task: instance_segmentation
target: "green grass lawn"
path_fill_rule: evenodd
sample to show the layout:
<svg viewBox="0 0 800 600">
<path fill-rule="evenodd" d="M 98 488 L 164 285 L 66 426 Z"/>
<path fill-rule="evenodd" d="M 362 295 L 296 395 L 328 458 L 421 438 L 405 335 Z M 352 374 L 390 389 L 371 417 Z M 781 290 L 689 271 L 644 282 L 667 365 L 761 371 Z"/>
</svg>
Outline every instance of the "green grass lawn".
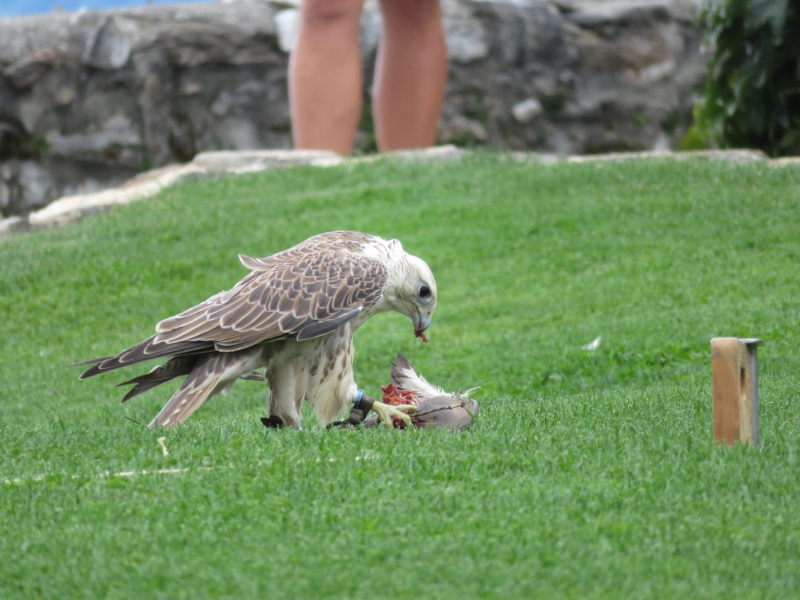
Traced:
<svg viewBox="0 0 800 600">
<path fill-rule="evenodd" d="M 789 598 L 800 591 L 800 352 L 800 170 L 702 161 L 537 165 L 479 153 L 457 161 L 429 164 L 384 161 L 322 169 L 293 169 L 193 183 L 63 228 L 15 237 L 0 244 L 0 429 L 0 598 L 519 598 L 552 597 L 663 598 Z M 159 388 L 121 407 L 115 384 L 148 368 L 131 369 L 80 382 L 67 364 L 115 352 L 151 334 L 155 322 L 234 284 L 244 273 L 235 254 L 269 255 L 318 232 L 346 228 L 399 238 L 408 250 L 426 259 L 437 275 L 440 297 L 428 345 L 418 342 L 406 318 L 390 313 L 373 318 L 356 334 L 356 379 L 374 396 L 388 380 L 390 359 L 401 351 L 432 381 L 452 391 L 480 385 L 481 416 L 468 432 L 328 431 L 316 427 L 309 413 L 304 431 L 266 431 L 257 418 L 266 414 L 264 385 L 241 381 L 228 397 L 217 397 L 176 431 L 152 432 L 124 417 L 146 424 L 175 388 Z M 761 338 L 762 447 L 718 447 L 711 439 L 709 339 L 723 335 Z M 603 342 L 595 352 L 581 349 L 599 335 Z M 163 434 L 168 457 L 156 440 Z"/>
</svg>

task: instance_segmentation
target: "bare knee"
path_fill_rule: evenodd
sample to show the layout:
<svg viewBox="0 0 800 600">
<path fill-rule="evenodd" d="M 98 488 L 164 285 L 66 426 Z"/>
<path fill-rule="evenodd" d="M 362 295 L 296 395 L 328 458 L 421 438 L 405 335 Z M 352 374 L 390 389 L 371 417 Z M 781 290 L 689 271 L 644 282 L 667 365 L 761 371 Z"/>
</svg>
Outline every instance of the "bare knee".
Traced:
<svg viewBox="0 0 800 600">
<path fill-rule="evenodd" d="M 428 28 L 433 27 L 441 27 L 441 9 L 439 0 L 381 0 L 380 4 L 386 27 L 411 27 L 415 28 L 422 27 Z"/>
<path fill-rule="evenodd" d="M 322 28 L 351 27 L 359 22 L 363 6 L 363 0 L 302 0 L 300 13 L 303 25 Z"/>
</svg>

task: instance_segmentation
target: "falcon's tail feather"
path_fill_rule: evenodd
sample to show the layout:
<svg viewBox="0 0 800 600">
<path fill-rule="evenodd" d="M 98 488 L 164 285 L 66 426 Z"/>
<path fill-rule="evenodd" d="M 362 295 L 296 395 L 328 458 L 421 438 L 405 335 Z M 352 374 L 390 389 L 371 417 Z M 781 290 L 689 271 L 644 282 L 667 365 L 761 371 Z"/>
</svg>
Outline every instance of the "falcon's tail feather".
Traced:
<svg viewBox="0 0 800 600">
<path fill-rule="evenodd" d="M 144 361 L 165 356 L 194 355 L 213 350 L 214 346 L 212 342 L 200 341 L 188 341 L 175 343 L 161 342 L 155 342 L 156 335 L 154 335 L 133 346 L 122 351 L 115 355 L 73 364 L 68 366 L 80 366 L 93 365 L 79 376 L 82 380 L 106 372 Z"/>
<path fill-rule="evenodd" d="M 123 403 L 130 399 L 155 387 L 176 378 L 190 373 L 199 359 L 199 355 L 186 355 L 174 357 L 164 364 L 156 367 L 147 373 L 133 378 L 117 385 L 117 387 L 128 385 L 135 385 L 127 393 L 122 400 Z"/>
<path fill-rule="evenodd" d="M 148 425 L 150 429 L 158 427 L 171 428 L 179 425 L 187 419 L 193 412 L 199 408 L 211 397 L 219 382 L 217 378 L 208 378 L 201 375 L 200 370 L 196 370 L 187 377 L 175 393 Z"/>
<path fill-rule="evenodd" d="M 170 428 L 179 425 L 216 393 L 230 388 L 240 376 L 253 370 L 253 363 L 240 353 L 212 353 L 201 357 L 197 357 L 187 377 L 167 403 L 148 425 L 149 428 L 161 427 Z M 141 380 L 148 388 L 157 385 L 163 381 Z M 258 351 L 250 353 L 250 358 L 258 355 Z M 181 367 L 175 370 L 180 370 L 185 367 Z"/>
</svg>

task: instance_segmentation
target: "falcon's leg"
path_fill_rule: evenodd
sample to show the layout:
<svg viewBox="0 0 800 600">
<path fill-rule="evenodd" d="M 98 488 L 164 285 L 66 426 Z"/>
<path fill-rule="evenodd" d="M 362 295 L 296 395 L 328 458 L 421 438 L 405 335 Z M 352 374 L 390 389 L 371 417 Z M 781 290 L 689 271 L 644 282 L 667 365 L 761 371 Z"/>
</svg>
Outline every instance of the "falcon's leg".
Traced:
<svg viewBox="0 0 800 600">
<path fill-rule="evenodd" d="M 352 367 L 353 353 L 352 334 L 350 324 L 346 323 L 332 333 L 319 339 L 315 346 L 308 346 L 307 363 L 309 367 L 305 397 L 314 407 L 317 421 L 324 427 L 331 423 L 351 405 L 356 396 L 357 386 L 354 380 Z"/>
<path fill-rule="evenodd" d="M 293 369 L 295 381 L 294 398 L 296 413 L 301 414 L 302 404 L 306 394 L 306 390 L 308 386 L 308 375 L 304 361 L 300 360 L 296 360 L 293 364 Z"/>
<path fill-rule="evenodd" d="M 298 368 L 295 361 L 288 361 L 277 365 L 271 365 L 267 373 L 270 391 L 269 404 L 269 420 L 273 421 L 276 417 L 283 422 L 284 426 L 300 428 L 301 424 L 301 418 L 299 408 L 300 403 L 305 392 L 305 382 L 303 377 L 298 377 Z"/>
<path fill-rule="evenodd" d="M 342 427 L 343 426 L 356 426 L 361 424 L 365 419 L 368 412 L 372 410 L 377 413 L 379 422 L 383 422 L 386 428 L 394 428 L 393 417 L 397 418 L 404 424 L 405 428 L 411 428 L 413 424 L 408 414 L 417 411 L 416 406 L 408 405 L 402 405 L 394 406 L 382 402 L 376 401 L 370 397 L 363 394 L 363 390 L 359 390 L 356 400 L 347 419 L 333 422 L 330 426 Z"/>
<path fill-rule="evenodd" d="M 361 421 L 370 410 L 376 412 L 379 421 L 383 423 L 388 428 L 394 428 L 393 417 L 398 419 L 404 424 L 406 428 L 411 428 L 412 422 L 408 414 L 416 412 L 416 406 L 410 405 L 390 405 L 383 402 L 377 401 L 363 393 L 363 390 L 358 390 L 357 399 L 354 404 L 354 408 L 351 412 L 351 418 L 358 415 Z"/>
</svg>

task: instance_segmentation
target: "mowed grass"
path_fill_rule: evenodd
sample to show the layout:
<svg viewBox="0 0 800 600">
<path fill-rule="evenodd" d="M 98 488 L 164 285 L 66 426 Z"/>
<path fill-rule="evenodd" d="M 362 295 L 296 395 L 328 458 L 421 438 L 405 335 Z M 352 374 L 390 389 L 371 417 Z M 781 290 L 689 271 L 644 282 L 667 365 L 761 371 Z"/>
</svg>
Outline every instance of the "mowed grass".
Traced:
<svg viewBox="0 0 800 600">
<path fill-rule="evenodd" d="M 479 153 L 456 161 L 429 164 L 389 161 L 324 169 L 293 169 L 193 183 L 63 228 L 13 238 L 0 244 L 1 435 L 0 598 L 521 598 L 544 597 L 671 598 L 789 598 L 800 590 L 800 410 L 798 403 L 800 360 L 800 170 L 702 161 L 537 165 Z M 122 406 L 116 384 L 150 365 L 80 381 L 67 364 L 115 352 L 149 335 L 155 322 L 234 284 L 244 274 L 235 254 L 269 255 L 320 231 L 344 228 L 394 237 L 429 262 L 437 276 L 441 299 L 426 346 L 414 338 L 410 321 L 393 313 L 372 318 L 356 335 L 358 381 L 373 395 L 388 381 L 390 360 L 401 351 L 432 381 L 452 391 L 480 385 L 481 415 L 468 432 L 328 431 L 317 427 L 309 413 L 304 431 L 266 431 L 257 419 L 265 414 L 266 390 L 255 382 L 240 382 L 228 397 L 217 397 L 177 430 L 156 433 L 139 426 L 154 415 L 175 387 L 157 389 Z M 714 336 L 760 336 L 762 447 L 719 447 L 711 436 L 709 341 Z M 603 341 L 595 352 L 581 349 L 599 335 Z"/>
</svg>

